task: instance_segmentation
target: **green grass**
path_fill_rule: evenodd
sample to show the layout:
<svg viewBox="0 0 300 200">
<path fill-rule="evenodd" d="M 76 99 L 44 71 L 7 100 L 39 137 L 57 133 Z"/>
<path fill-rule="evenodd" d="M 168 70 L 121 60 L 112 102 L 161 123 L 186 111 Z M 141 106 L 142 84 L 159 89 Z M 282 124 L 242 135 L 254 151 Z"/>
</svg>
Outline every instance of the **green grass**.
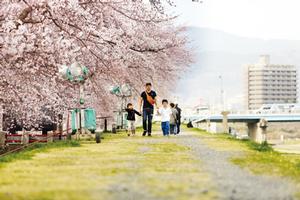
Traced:
<svg viewBox="0 0 300 200">
<path fill-rule="evenodd" d="M 145 152 L 143 161 L 141 163 L 142 168 L 148 172 L 143 176 L 143 181 L 147 188 L 150 188 L 150 192 L 159 198 L 170 199 L 183 199 L 181 200 L 190 199 L 215 199 L 216 195 L 213 186 L 209 177 L 206 173 L 202 171 L 198 160 L 192 157 L 187 153 L 191 150 L 186 147 L 178 145 L 169 141 L 166 141 L 148 145 L 149 151 Z M 160 190 L 157 190 L 157 186 L 159 186 Z M 160 176 L 164 178 L 156 178 Z"/>
<path fill-rule="evenodd" d="M 232 162 L 242 167 L 250 170 L 255 173 L 260 174 L 264 174 L 273 175 L 291 178 L 300 183 L 300 156 L 295 155 L 291 155 L 281 154 L 277 152 L 273 151 L 261 152 L 257 152 L 253 151 L 255 152 L 250 152 L 245 155 L 241 157 L 232 158 Z"/>
<path fill-rule="evenodd" d="M 254 142 L 248 139 L 244 139 L 244 140 L 237 139 L 228 134 L 223 133 L 219 134 L 215 134 L 209 133 L 203 130 L 195 129 L 197 128 L 193 128 L 191 129 L 184 129 L 186 130 L 190 130 L 196 132 L 199 137 L 206 143 L 210 146 L 217 150 L 226 151 L 242 151 L 253 150 L 261 152 L 268 152 L 273 151 L 272 147 L 266 141 L 261 144 Z"/>
<path fill-rule="evenodd" d="M 259 174 L 263 174 L 275 176 L 286 177 L 290 178 L 294 180 L 300 184 L 300 155 L 292 154 L 284 154 L 274 151 L 270 145 L 266 143 L 259 144 L 249 140 L 239 140 L 232 137 L 227 134 L 214 134 L 208 133 L 202 130 L 190 129 L 195 132 L 199 135 L 205 143 L 212 148 L 218 151 L 235 151 L 240 152 L 240 155 L 235 157 L 230 158 L 231 162 L 244 168 L 254 173 Z"/>
<path fill-rule="evenodd" d="M 175 138 L 166 138 L 156 135 L 150 138 L 137 136 L 135 137 L 129 137 L 124 133 L 118 133 L 116 134 L 102 134 L 104 138 L 100 144 L 96 144 L 95 141 L 81 140 L 79 147 L 77 142 L 73 144 L 54 143 L 50 145 L 40 146 L 16 154 L 5 161 L 0 169 L 0 199 L 11 200 L 17 200 L 21 199 L 32 200 L 69 199 L 73 200 L 90 199 L 95 199 L 99 200 L 104 199 L 129 199 L 133 196 L 125 196 L 130 192 L 147 195 L 151 198 L 156 199 L 164 198 L 165 199 L 215 199 L 217 195 L 213 184 L 209 176 L 202 170 L 200 161 L 192 156 L 189 148 L 176 144 Z M 142 195 L 140 199 L 144 199 Z"/>
<path fill-rule="evenodd" d="M 161 123 L 159 122 L 153 122 L 152 125 L 152 132 L 160 132 L 161 130 Z M 138 133 L 142 133 L 143 132 L 143 128 L 144 127 L 140 126 L 136 128 L 136 132 Z"/>
<path fill-rule="evenodd" d="M 246 151 L 248 150 L 248 146 L 245 144 L 248 142 L 244 141 L 242 142 L 239 140 L 234 139 L 234 138 L 227 134 L 215 134 L 209 133 L 203 130 L 200 130 L 196 128 L 183 128 L 183 130 L 187 131 L 191 131 L 195 133 L 202 141 L 212 148 L 218 151 L 230 151 L 230 152 L 234 151 L 238 151 L 238 152 L 242 151 Z"/>
<path fill-rule="evenodd" d="M 248 146 L 250 149 L 261 152 L 274 152 L 273 148 L 266 142 L 261 143 L 261 144 L 248 140 L 244 140 L 244 141 Z"/>
<path fill-rule="evenodd" d="M 0 166 L 4 165 L 3 164 L 11 162 L 17 160 L 26 160 L 30 159 L 36 154 L 42 152 L 48 151 L 49 149 L 58 148 L 72 147 L 76 147 L 80 146 L 80 143 L 77 141 L 57 141 L 59 142 L 47 143 L 39 143 L 33 144 L 18 152 L 12 153 L 5 156 L 0 157 Z"/>
</svg>

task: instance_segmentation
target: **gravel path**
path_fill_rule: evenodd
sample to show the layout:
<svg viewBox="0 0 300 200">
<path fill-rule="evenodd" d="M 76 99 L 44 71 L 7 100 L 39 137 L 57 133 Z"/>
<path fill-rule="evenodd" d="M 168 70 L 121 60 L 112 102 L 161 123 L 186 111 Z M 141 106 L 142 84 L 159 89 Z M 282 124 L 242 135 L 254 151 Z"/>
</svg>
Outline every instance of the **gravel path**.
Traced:
<svg viewBox="0 0 300 200">
<path fill-rule="evenodd" d="M 251 200 L 289 200 L 294 199 L 293 194 L 295 190 L 294 186 L 290 182 L 275 177 L 256 175 L 233 164 L 228 159 L 235 154 L 227 151 L 217 151 L 204 144 L 199 137 L 193 136 L 193 133 L 184 133 L 184 135 L 180 135 L 175 141 L 183 145 L 190 147 L 195 156 L 196 156 L 201 160 L 205 170 L 210 173 L 219 190 L 222 199 Z"/>
<path fill-rule="evenodd" d="M 109 186 L 111 194 L 111 195 L 110 199 L 123 200 L 163 200 L 162 198 L 158 198 L 152 195 L 150 191 L 149 192 L 147 187 L 143 187 L 140 183 L 140 179 L 143 174 L 145 173 L 141 170 L 143 166 L 140 166 L 138 161 L 138 157 L 134 157 L 128 165 L 128 168 L 134 169 L 135 173 L 125 174 L 121 177 L 118 177 L 118 181 L 114 184 Z M 136 143 L 140 143 L 144 145 L 139 149 L 139 152 L 143 154 L 152 150 L 148 146 L 148 144 L 158 143 L 162 141 L 164 138 L 160 139 L 156 139 L 145 137 L 143 137 L 139 139 L 141 140 L 135 141 L 126 141 L 129 142 Z"/>
<path fill-rule="evenodd" d="M 195 136 L 193 132 L 186 132 L 183 134 L 175 137 L 165 138 L 164 137 L 158 138 L 142 138 L 137 142 L 144 145 L 138 150 L 142 153 L 150 151 L 149 144 L 160 143 L 163 141 L 167 141 L 189 147 L 194 157 L 200 160 L 199 167 L 208 173 L 212 180 L 219 194 L 219 199 L 223 200 L 290 200 L 294 199 L 293 195 L 295 191 L 295 188 L 290 181 L 275 177 L 251 174 L 253 173 L 233 164 L 229 160 L 232 156 L 236 156 L 238 152 L 222 151 L 218 151 L 213 149 L 203 142 L 199 136 Z M 138 162 L 132 162 L 129 167 L 137 169 L 136 174 L 128 174 L 122 178 L 120 178 L 117 185 L 111 185 L 111 190 L 114 197 L 113 199 L 126 199 L 163 200 L 167 198 L 161 197 L 159 198 L 151 195 L 151 192 L 147 191 L 147 188 L 142 188 L 138 185 L 140 176 L 144 173 L 139 171 Z"/>
<path fill-rule="evenodd" d="M 137 156 L 129 162 L 128 168 L 134 169 L 134 173 L 128 173 L 117 177 L 117 182 L 109 186 L 109 191 L 111 191 L 111 199 L 134 200 L 166 200 L 187 199 L 180 196 L 183 194 L 179 191 L 174 191 L 172 195 L 165 195 L 163 190 L 159 184 L 152 188 L 153 190 L 144 185 L 142 179 L 146 177 L 147 178 L 154 178 L 160 181 L 157 182 L 172 183 L 172 181 L 180 181 L 186 178 L 187 173 L 162 173 L 149 174 L 149 171 L 145 171 L 144 167 L 139 164 L 139 159 L 145 159 Z M 180 143 L 181 139 L 174 137 L 168 137 L 153 138 L 136 136 L 141 138 L 137 140 L 127 140 L 127 142 L 137 143 L 141 145 L 141 146 L 138 150 L 139 153 L 144 154 L 150 153 L 154 150 L 149 145 L 157 144 L 164 145 L 161 143 L 166 143 L 170 142 L 182 146 L 186 146 Z M 187 192 L 192 195 L 197 193 L 196 197 L 200 194 L 204 194 L 204 196 L 210 191 L 215 188 L 210 184 L 202 185 L 193 184 L 193 181 L 191 180 L 188 191 L 184 191 L 185 193 Z M 162 194 L 158 196 L 152 193 L 154 189 L 156 193 Z M 199 179 L 203 179 L 202 175 L 197 173 Z M 199 168 L 201 168 L 201 163 L 199 163 Z M 200 195 L 198 199 L 202 199 Z M 211 199 L 209 198 L 205 197 L 205 199 Z"/>
</svg>

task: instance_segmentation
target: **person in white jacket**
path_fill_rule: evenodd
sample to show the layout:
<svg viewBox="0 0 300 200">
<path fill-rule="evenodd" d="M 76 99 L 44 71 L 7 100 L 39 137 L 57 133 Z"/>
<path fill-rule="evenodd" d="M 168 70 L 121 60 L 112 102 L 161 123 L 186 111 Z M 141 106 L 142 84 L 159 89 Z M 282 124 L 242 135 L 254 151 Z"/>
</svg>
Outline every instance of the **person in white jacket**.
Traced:
<svg viewBox="0 0 300 200">
<path fill-rule="evenodd" d="M 162 101 L 162 107 L 158 109 L 158 114 L 162 115 L 161 116 L 161 125 L 162 131 L 164 136 L 169 136 L 170 130 L 170 115 L 172 114 L 171 110 L 168 105 L 168 100 L 164 99 Z"/>
</svg>

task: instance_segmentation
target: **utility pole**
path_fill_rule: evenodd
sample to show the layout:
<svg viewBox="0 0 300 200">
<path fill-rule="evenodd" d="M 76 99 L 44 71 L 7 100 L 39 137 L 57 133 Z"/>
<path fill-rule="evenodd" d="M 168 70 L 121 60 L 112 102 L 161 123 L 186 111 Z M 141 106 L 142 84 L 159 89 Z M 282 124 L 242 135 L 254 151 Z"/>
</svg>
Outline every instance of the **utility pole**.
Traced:
<svg viewBox="0 0 300 200">
<path fill-rule="evenodd" d="M 80 106 L 79 104 L 79 133 L 82 134 L 83 134 L 82 123 L 82 111 L 84 108 L 83 109 L 84 101 L 84 84 L 83 82 L 79 82 L 79 97 L 80 95 L 79 100 L 80 98 L 79 102 Z"/>
<path fill-rule="evenodd" d="M 222 108 L 222 111 L 226 110 L 225 109 L 224 94 L 223 83 L 223 79 L 222 75 L 219 76 L 220 82 L 220 100 Z"/>
</svg>

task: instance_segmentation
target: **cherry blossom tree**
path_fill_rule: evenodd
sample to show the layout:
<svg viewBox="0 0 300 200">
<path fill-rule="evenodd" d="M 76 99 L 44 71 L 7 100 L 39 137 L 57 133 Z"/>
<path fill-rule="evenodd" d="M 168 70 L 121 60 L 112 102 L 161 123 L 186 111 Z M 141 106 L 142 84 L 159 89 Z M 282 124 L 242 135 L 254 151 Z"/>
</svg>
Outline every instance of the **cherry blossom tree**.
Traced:
<svg viewBox="0 0 300 200">
<path fill-rule="evenodd" d="M 86 104 L 97 109 L 98 113 L 111 112 L 113 106 L 116 102 L 115 96 L 109 94 L 108 90 L 112 85 L 128 83 L 137 91 L 141 89 L 142 85 L 147 81 L 154 82 L 157 90 L 161 92 L 165 91 L 172 85 L 179 75 L 191 63 L 191 54 L 186 45 L 187 41 L 184 35 L 184 28 L 174 26 L 173 21 L 174 17 L 164 13 L 165 5 L 173 6 L 171 1 L 148 0 L 149 2 L 142 0 L 10 0 L 1 0 L 0 5 L 0 98 L 6 109 L 10 114 L 23 122 L 25 126 L 31 127 L 48 117 L 50 121 L 55 120 L 48 116 L 56 115 L 67 109 L 78 106 L 78 86 L 64 80 L 58 76 L 58 67 L 64 64 L 69 65 L 76 61 L 88 67 L 90 72 L 90 77 L 85 85 L 85 89 L 89 94 Z M 54 115 L 49 115 L 50 111 Z"/>
</svg>

